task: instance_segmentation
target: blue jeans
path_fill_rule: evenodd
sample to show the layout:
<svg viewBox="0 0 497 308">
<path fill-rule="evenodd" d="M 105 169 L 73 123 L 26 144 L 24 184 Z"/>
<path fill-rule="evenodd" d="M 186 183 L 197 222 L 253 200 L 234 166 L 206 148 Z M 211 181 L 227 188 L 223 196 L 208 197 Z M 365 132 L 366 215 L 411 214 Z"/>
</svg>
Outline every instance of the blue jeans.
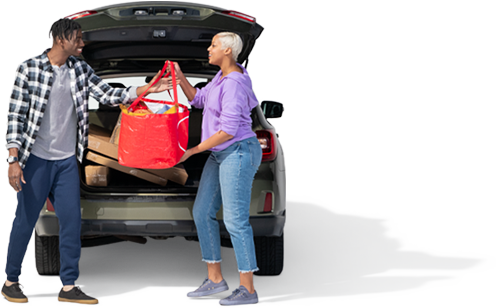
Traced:
<svg viewBox="0 0 497 308">
<path fill-rule="evenodd" d="M 199 238 L 203 261 L 210 263 L 216 263 L 221 262 L 221 253 L 219 224 L 215 215 L 223 204 L 224 223 L 231 238 L 238 266 L 238 270 L 242 273 L 258 271 L 256 259 L 252 228 L 249 222 L 249 211 L 253 178 L 262 160 L 262 151 L 256 136 L 234 143 L 224 150 L 217 152 L 212 152 L 205 165 L 200 182 L 197 196 L 194 205 L 193 214 Z"/>
<path fill-rule="evenodd" d="M 77 160 L 75 156 L 62 160 L 50 161 L 39 158 L 31 154 L 23 171 L 26 184 L 21 182 L 22 190 L 17 194 L 18 202 L 15 218 L 13 224 L 9 243 L 6 269 L 7 279 L 12 282 L 18 282 L 23 259 L 36 222 L 48 196 L 54 207 L 59 223 L 60 279 L 64 285 L 74 285 L 79 275 L 79 269 L 78 265 L 80 257 L 81 245 L 80 235 L 81 227 L 80 187 Z"/>
</svg>

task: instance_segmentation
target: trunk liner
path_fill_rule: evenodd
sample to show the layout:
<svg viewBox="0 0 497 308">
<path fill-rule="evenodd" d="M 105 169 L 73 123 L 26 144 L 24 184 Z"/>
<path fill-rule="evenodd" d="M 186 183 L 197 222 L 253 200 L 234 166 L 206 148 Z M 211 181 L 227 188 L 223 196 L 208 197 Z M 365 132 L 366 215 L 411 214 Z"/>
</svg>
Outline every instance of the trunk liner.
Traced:
<svg viewBox="0 0 497 308">
<path fill-rule="evenodd" d="M 182 164 L 188 174 L 188 180 L 184 186 L 169 180 L 166 186 L 162 186 L 136 177 L 130 174 L 124 173 L 109 167 L 109 174 L 108 185 L 104 187 L 96 186 L 90 186 L 86 184 L 86 180 L 85 167 L 89 165 L 99 165 L 90 161 L 85 158 L 81 166 L 80 179 L 81 187 L 84 191 L 96 193 L 179 193 L 183 192 L 187 193 L 196 192 L 200 179 L 201 174 L 206 161 L 210 153 L 206 152 L 192 156 Z"/>
</svg>

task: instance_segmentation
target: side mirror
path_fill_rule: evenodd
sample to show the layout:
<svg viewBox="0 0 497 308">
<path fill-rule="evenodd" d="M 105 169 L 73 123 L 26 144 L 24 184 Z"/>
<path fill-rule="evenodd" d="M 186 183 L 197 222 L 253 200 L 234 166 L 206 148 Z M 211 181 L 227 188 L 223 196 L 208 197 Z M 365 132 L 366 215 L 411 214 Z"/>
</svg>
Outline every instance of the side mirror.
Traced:
<svg viewBox="0 0 497 308">
<path fill-rule="evenodd" d="M 283 104 L 277 102 L 269 101 L 262 101 L 261 106 L 262 110 L 266 118 L 279 118 L 281 117 L 284 110 L 283 105 Z"/>
</svg>

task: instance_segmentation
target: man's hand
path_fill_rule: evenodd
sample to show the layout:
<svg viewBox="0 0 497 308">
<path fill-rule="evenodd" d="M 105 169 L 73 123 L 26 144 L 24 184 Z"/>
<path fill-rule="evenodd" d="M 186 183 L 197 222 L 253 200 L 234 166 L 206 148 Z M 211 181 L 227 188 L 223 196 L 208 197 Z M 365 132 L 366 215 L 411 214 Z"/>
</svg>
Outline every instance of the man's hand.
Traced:
<svg viewBox="0 0 497 308">
<path fill-rule="evenodd" d="M 153 86 L 145 93 L 145 96 L 151 93 L 157 93 L 173 89 L 173 85 L 171 76 L 167 78 L 162 78 Z M 150 86 L 160 77 L 160 70 L 149 83 L 143 86 L 137 88 L 136 93 L 139 96 Z M 177 79 L 177 84 L 179 85 L 180 84 L 180 80 Z"/>
<path fill-rule="evenodd" d="M 22 190 L 21 185 L 21 180 L 25 185 L 26 183 L 23 176 L 23 172 L 18 162 L 14 162 L 9 165 L 8 175 L 9 177 L 9 182 L 16 192 L 20 192 Z"/>
</svg>

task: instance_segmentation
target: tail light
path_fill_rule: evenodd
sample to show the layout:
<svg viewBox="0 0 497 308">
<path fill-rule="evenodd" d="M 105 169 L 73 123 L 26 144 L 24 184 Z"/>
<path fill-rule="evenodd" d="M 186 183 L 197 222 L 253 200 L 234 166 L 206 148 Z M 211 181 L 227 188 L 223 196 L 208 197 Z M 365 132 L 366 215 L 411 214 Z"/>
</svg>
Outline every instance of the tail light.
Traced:
<svg viewBox="0 0 497 308">
<path fill-rule="evenodd" d="M 257 213 L 261 214 L 268 213 L 272 213 L 273 211 L 274 197 L 273 191 L 269 191 L 263 190 L 260 195 Z"/>
<path fill-rule="evenodd" d="M 67 19 L 72 19 L 72 20 L 87 16 L 92 15 L 97 13 L 97 11 L 89 10 L 85 11 L 84 11 L 73 14 L 66 17 L 64 18 Z"/>
<path fill-rule="evenodd" d="M 267 192 L 265 197 L 265 201 L 263 211 L 264 213 L 268 213 L 273 211 L 273 195 L 271 192 Z"/>
<path fill-rule="evenodd" d="M 254 23 L 256 22 L 256 18 L 239 12 L 233 11 L 224 11 L 221 13 L 228 15 L 241 19 Z"/>
<path fill-rule="evenodd" d="M 264 162 L 273 161 L 276 157 L 276 151 L 277 151 L 276 147 L 274 131 L 272 130 L 258 130 L 260 131 L 256 131 L 257 137 L 261 146 L 262 151 L 263 155 L 262 158 L 262 162 Z"/>
<path fill-rule="evenodd" d="M 47 205 L 47 210 L 50 211 L 54 212 L 55 210 L 53 206 L 53 205 L 49 199 L 48 197 L 46 201 Z"/>
</svg>

